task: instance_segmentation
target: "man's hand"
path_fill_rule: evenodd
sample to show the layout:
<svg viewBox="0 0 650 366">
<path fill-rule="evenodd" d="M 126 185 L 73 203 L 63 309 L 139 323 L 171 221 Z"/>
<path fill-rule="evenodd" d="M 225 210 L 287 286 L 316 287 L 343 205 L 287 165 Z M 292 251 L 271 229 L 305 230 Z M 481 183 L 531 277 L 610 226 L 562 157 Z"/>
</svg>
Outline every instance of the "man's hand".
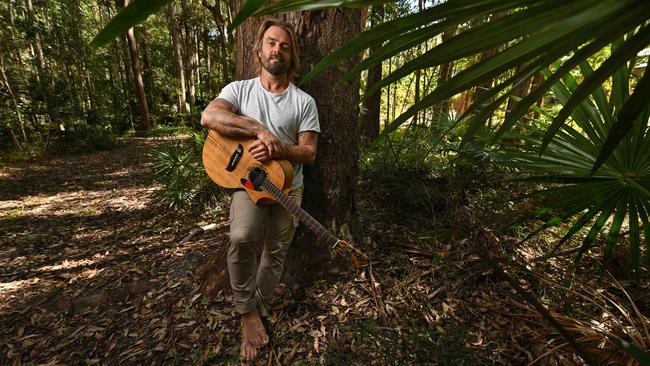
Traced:
<svg viewBox="0 0 650 366">
<path fill-rule="evenodd" d="M 257 139 L 249 146 L 249 150 L 255 159 L 261 162 L 264 162 L 271 159 L 278 159 L 283 158 L 284 152 L 284 147 L 280 140 L 269 131 L 263 128 L 257 135 Z"/>
<path fill-rule="evenodd" d="M 273 156 L 270 152 L 270 150 L 265 143 L 258 139 L 251 143 L 248 149 L 252 156 L 258 161 L 263 163 L 269 160 L 274 159 L 279 159 L 283 156 L 275 150 L 275 154 Z M 282 152 L 284 149 L 282 146 Z"/>
</svg>

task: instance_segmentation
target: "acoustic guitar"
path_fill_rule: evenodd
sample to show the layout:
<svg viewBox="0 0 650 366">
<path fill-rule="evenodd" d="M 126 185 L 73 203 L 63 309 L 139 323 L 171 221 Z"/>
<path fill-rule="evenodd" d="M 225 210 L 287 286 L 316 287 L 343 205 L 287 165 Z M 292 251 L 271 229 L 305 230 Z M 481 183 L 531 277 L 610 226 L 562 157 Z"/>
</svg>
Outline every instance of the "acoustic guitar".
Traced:
<svg viewBox="0 0 650 366">
<path fill-rule="evenodd" d="M 221 187 L 233 189 L 244 189 L 254 203 L 275 202 L 279 203 L 314 232 L 323 241 L 331 247 L 335 247 L 342 243 L 349 245 L 335 237 L 316 220 L 286 195 L 290 192 L 293 175 L 292 165 L 286 160 L 272 160 L 262 163 L 256 160 L 248 150 L 248 146 L 255 140 L 251 139 L 227 137 L 214 130 L 210 130 L 203 148 L 203 163 L 208 176 Z"/>
<path fill-rule="evenodd" d="M 292 165 L 286 160 L 272 160 L 262 163 L 256 160 L 248 150 L 248 146 L 255 140 L 249 139 L 240 139 L 224 136 L 214 130 L 210 130 L 205 142 L 203 150 L 203 161 L 206 172 L 213 181 L 224 188 L 245 189 L 253 202 L 277 202 L 302 222 L 311 230 L 334 252 L 345 257 L 349 255 L 353 265 L 358 269 L 366 267 L 370 284 L 378 313 L 382 318 L 386 319 L 387 315 L 380 291 L 375 285 L 375 280 L 370 259 L 365 253 L 346 241 L 338 239 L 290 198 L 286 195 L 290 192 L 293 173 Z"/>
</svg>

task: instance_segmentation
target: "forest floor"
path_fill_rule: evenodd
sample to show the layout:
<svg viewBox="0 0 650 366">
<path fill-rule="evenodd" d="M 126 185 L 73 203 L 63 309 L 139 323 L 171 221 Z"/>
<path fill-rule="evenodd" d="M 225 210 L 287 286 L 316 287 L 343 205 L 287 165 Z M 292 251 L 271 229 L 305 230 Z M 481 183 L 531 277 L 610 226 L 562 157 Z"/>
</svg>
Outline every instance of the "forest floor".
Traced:
<svg viewBox="0 0 650 366">
<path fill-rule="evenodd" d="M 210 257 L 222 252 L 226 244 L 225 208 L 217 208 L 208 215 L 182 217 L 156 203 L 148 151 L 165 139 L 131 138 L 115 150 L 2 166 L 0 176 L 0 365 L 43 364 L 180 364 L 237 364 L 239 360 L 239 322 L 227 292 L 209 300 L 202 296 L 197 270 Z M 518 238 L 507 233 L 488 234 L 492 265 L 482 258 L 477 239 L 455 217 L 470 216 L 469 221 L 489 221 L 489 216 L 472 218 L 475 207 L 460 208 L 442 204 L 435 218 L 416 212 L 402 216 L 391 211 L 383 193 L 360 188 L 359 209 L 365 239 L 359 245 L 373 259 L 375 291 L 367 272 L 350 267 L 333 279 L 322 279 L 305 290 L 302 297 L 286 296 L 274 307 L 270 321 L 272 342 L 261 352 L 259 364 L 395 365 L 412 364 L 464 365 L 485 364 L 583 364 L 573 349 L 514 288 L 508 277 L 532 294 L 578 339 L 591 357 L 608 365 L 630 360 L 604 337 L 611 333 L 647 351 L 649 343 L 650 292 L 646 284 L 633 286 L 629 280 L 614 281 L 608 275 L 578 274 L 567 276 L 567 259 L 537 260 L 544 252 L 544 240 L 534 241 L 524 248 L 516 245 Z M 179 242 L 196 224 L 217 223 L 219 228 L 185 244 Z"/>
</svg>

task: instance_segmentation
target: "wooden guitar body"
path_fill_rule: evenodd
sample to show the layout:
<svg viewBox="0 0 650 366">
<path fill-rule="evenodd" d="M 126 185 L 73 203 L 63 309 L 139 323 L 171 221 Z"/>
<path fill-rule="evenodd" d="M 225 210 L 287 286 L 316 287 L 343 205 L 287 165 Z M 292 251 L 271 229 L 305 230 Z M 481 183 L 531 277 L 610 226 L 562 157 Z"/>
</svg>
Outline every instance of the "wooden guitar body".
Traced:
<svg viewBox="0 0 650 366">
<path fill-rule="evenodd" d="M 266 178 L 276 186 L 281 188 L 282 192 L 286 194 L 290 193 L 293 176 L 293 166 L 286 160 L 271 160 L 261 164 L 248 152 L 248 146 L 255 140 L 251 139 L 240 139 L 223 136 L 214 130 L 210 130 L 203 148 L 203 163 L 208 176 L 222 188 L 245 189 L 254 203 L 265 202 L 272 202 L 276 200 L 273 195 L 264 190 L 255 187 L 250 176 L 252 170 L 264 171 Z"/>
</svg>

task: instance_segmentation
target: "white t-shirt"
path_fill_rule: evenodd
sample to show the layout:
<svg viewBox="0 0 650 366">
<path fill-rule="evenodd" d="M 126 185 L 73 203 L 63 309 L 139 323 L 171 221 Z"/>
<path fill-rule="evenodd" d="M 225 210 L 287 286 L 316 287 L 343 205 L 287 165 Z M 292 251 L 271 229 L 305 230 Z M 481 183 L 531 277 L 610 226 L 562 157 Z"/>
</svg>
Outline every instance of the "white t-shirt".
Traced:
<svg viewBox="0 0 650 366">
<path fill-rule="evenodd" d="M 236 108 L 238 114 L 252 118 L 258 121 L 279 139 L 284 145 L 298 145 L 298 133 L 309 131 L 320 133 L 320 128 L 317 108 L 314 99 L 309 95 L 291 83 L 286 90 L 280 93 L 273 93 L 265 89 L 262 85 L 259 77 L 251 79 L 232 82 L 225 86 L 217 98 L 226 100 Z M 294 167 L 294 177 L 292 183 L 292 189 L 296 189 L 301 186 L 303 182 L 302 165 L 297 163 Z"/>
</svg>

